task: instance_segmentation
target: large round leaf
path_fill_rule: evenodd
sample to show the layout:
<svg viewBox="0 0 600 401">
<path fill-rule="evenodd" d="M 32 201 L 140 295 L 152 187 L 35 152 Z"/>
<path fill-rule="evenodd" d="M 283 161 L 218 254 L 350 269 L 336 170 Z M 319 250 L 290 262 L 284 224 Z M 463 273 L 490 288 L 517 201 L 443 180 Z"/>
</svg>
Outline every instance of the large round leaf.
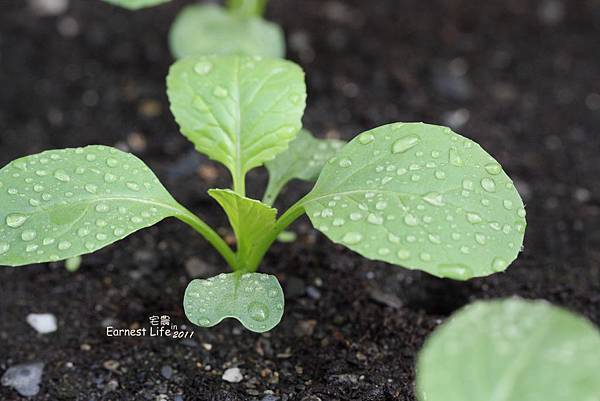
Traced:
<svg viewBox="0 0 600 401">
<path fill-rule="evenodd" d="M 419 400 L 427 401 L 600 401 L 600 333 L 589 321 L 542 301 L 528 301 L 517 299 L 499 301 L 477 302 L 459 311 L 429 337 L 418 358 L 417 371 L 417 387 Z"/>
<path fill-rule="evenodd" d="M 523 204 L 511 180 L 502 170 L 499 164 L 476 143 L 453 132 L 449 128 L 419 123 L 395 123 L 364 132 L 341 149 L 335 158 L 326 164 L 314 188 L 304 201 L 304 207 L 314 226 L 335 242 L 340 243 L 367 257 L 425 271 L 437 276 L 463 280 L 477 276 L 484 276 L 504 270 L 516 257 L 521 248 L 526 223 Z"/>
<path fill-rule="evenodd" d="M 215 5 L 205 4 L 207 5 L 196 4 L 187 6 L 179 13 L 172 25 L 169 35 L 169 43 L 171 51 L 175 58 L 181 58 L 192 55 L 201 55 L 220 54 L 224 55 L 239 54 L 279 58 L 283 58 L 285 53 L 285 44 L 283 32 L 280 27 L 257 16 L 243 17 Z"/>
<path fill-rule="evenodd" d="M 135 156 L 104 146 L 89 146 L 85 148 L 53 150 L 15 160 L 0 170 L 0 265 L 20 265 L 60 260 L 95 251 L 122 238 L 142 228 L 152 225 L 166 217 L 183 214 L 182 209 L 161 184 L 149 168 Z"/>
</svg>

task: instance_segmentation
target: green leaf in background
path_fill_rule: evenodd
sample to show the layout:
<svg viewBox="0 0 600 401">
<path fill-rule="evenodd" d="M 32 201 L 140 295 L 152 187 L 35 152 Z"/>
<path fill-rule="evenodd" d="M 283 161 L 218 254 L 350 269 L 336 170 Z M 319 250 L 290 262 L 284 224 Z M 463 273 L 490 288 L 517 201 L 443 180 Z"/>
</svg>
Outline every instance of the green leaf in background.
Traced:
<svg viewBox="0 0 600 401">
<path fill-rule="evenodd" d="M 169 2 L 171 0 L 104 0 L 105 2 L 125 8 L 132 10 L 137 10 L 143 8 L 150 7 Z"/>
<path fill-rule="evenodd" d="M 227 317 L 238 319 L 247 329 L 256 332 L 265 332 L 276 326 L 281 319 L 284 307 L 284 298 L 282 289 L 275 276 L 259 273 L 249 273 L 241 275 L 236 273 L 223 274 L 204 280 L 198 279 L 192 280 L 185 291 L 184 302 L 184 310 L 189 320 L 195 324 L 204 327 L 213 327 Z"/>
<path fill-rule="evenodd" d="M 53 150 L 15 160 L 0 170 L 0 265 L 18 266 L 27 264 L 62 260 L 95 251 L 120 239 L 142 228 L 150 226 L 167 217 L 182 213 L 180 207 L 145 164 L 133 155 L 105 146 L 89 146 L 84 148 Z"/>
<path fill-rule="evenodd" d="M 588 320 L 542 301 L 528 301 L 517 299 L 507 299 L 498 301 L 476 302 L 457 312 L 428 338 L 418 358 L 417 369 L 417 391 L 420 401 L 600 401 L 600 333 Z"/>
<path fill-rule="evenodd" d="M 302 129 L 297 136 L 290 144 L 287 150 L 279 154 L 272 160 L 264 163 L 269 173 L 269 181 L 263 201 L 268 204 L 273 204 L 277 196 L 283 187 L 292 179 L 299 179 L 307 181 L 315 181 L 327 161 L 334 156 L 344 143 L 343 141 L 334 139 L 316 139 L 309 131 Z"/>
<path fill-rule="evenodd" d="M 237 239 L 237 247 L 239 262 L 239 267 L 243 269 L 245 262 L 251 261 L 256 245 L 261 243 L 269 234 L 275 223 L 277 210 L 259 201 L 244 197 L 228 189 L 210 189 L 208 194 L 212 197 L 219 203 L 226 213 Z"/>
<path fill-rule="evenodd" d="M 313 190 L 304 199 L 304 207 L 314 226 L 335 242 L 343 244 L 366 257 L 428 272 L 436 276 L 463 280 L 502 271 L 515 259 L 521 248 L 526 222 L 522 201 L 509 177 L 504 173 L 500 165 L 476 143 L 453 132 L 448 128 L 420 123 L 396 123 L 379 127 L 361 134 L 340 150 L 335 158 L 326 164 Z"/>
<path fill-rule="evenodd" d="M 170 29 L 169 38 L 169 45 L 173 56 L 177 59 L 193 55 L 205 55 L 216 54 L 227 55 L 238 54 L 278 58 L 283 58 L 285 54 L 285 43 L 283 31 L 278 25 L 267 21 L 258 16 L 243 17 L 215 5 L 208 4 L 204 5 L 197 4 L 187 6 L 178 14 Z"/>
<path fill-rule="evenodd" d="M 306 90 L 303 71 L 300 67 L 290 61 L 243 56 L 198 56 L 182 59 L 172 65 L 167 79 L 168 93 L 172 111 L 184 135 L 194 143 L 197 150 L 222 163 L 232 172 L 235 191 L 244 194 L 244 177 L 246 172 L 272 159 L 287 148 L 289 142 L 295 138 L 301 127 L 301 119 L 305 106 Z"/>
</svg>

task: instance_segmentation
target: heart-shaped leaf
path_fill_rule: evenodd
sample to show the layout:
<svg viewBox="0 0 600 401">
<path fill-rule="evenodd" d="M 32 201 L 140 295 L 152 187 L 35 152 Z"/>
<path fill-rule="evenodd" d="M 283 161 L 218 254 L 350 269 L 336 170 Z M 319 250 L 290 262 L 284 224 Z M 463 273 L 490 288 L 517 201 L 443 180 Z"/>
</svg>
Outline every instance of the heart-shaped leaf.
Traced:
<svg viewBox="0 0 600 401">
<path fill-rule="evenodd" d="M 236 191 L 242 193 L 244 176 L 247 171 L 264 163 L 286 149 L 290 141 L 294 139 L 301 127 L 301 119 L 305 105 L 306 91 L 303 72 L 295 63 L 281 60 L 242 56 L 199 56 L 181 59 L 171 67 L 167 80 L 171 109 L 184 135 L 193 142 L 198 150 L 228 167 L 232 174 Z"/>
<path fill-rule="evenodd" d="M 417 390 L 420 401 L 556 401 L 577 400 L 600 401 L 600 333 L 589 321 L 543 301 L 528 301 L 516 299 L 498 301 L 477 302 L 464 308 L 455 314 L 429 337 L 418 357 L 417 370 Z"/>
<path fill-rule="evenodd" d="M 275 223 L 277 210 L 257 200 L 244 197 L 228 189 L 210 189 L 208 194 L 212 197 L 219 203 L 226 213 L 237 238 L 237 247 L 239 263 L 239 268 L 244 268 L 253 258 L 256 245 L 261 243 L 270 233 Z"/>
<path fill-rule="evenodd" d="M 285 42 L 283 33 L 280 27 L 276 24 L 269 22 L 258 16 L 252 16 L 244 17 L 212 4 L 193 4 L 185 7 L 177 16 L 171 27 L 169 35 L 169 43 L 172 54 L 176 59 L 194 55 L 207 55 L 214 54 L 229 55 L 238 54 L 279 58 L 283 58 L 285 54 Z"/>
<path fill-rule="evenodd" d="M 185 292 L 184 301 L 184 310 L 189 320 L 195 324 L 204 327 L 212 327 L 228 317 L 237 319 L 248 329 L 255 332 L 265 332 L 276 326 L 281 319 L 284 307 L 284 298 L 282 289 L 275 276 L 259 273 L 247 273 L 242 275 L 236 273 L 222 274 L 205 280 L 197 279 L 190 282 Z"/>
<path fill-rule="evenodd" d="M 137 10 L 143 8 L 150 7 L 165 3 L 171 0 L 104 0 L 105 2 L 132 10 Z"/>
<path fill-rule="evenodd" d="M 53 150 L 15 160 L 0 170 L 0 265 L 20 265 L 61 260 L 95 251 L 120 239 L 142 228 L 150 226 L 167 217 L 182 214 L 181 206 L 173 199 L 149 168 L 135 156 L 104 146 L 89 146 L 84 148 Z"/>
<path fill-rule="evenodd" d="M 307 181 L 315 181 L 327 161 L 336 154 L 339 149 L 344 145 L 344 141 L 333 139 L 318 139 L 313 137 L 309 131 L 303 129 L 293 141 L 291 141 L 287 150 L 279 154 L 272 160 L 265 163 L 265 166 L 269 172 L 269 182 L 264 199 L 265 203 L 272 204 L 280 191 L 291 179 L 299 179 Z"/>
<path fill-rule="evenodd" d="M 484 276 L 504 270 L 516 257 L 521 247 L 526 223 L 523 204 L 511 180 L 502 170 L 500 165 L 476 143 L 453 132 L 449 128 L 419 123 L 397 123 L 380 127 L 363 133 L 342 148 L 336 157 L 326 164 L 313 190 L 305 198 L 304 207 L 314 226 L 335 242 L 343 244 L 366 257 L 425 271 L 437 276 L 463 280 L 477 276 Z"/>
</svg>

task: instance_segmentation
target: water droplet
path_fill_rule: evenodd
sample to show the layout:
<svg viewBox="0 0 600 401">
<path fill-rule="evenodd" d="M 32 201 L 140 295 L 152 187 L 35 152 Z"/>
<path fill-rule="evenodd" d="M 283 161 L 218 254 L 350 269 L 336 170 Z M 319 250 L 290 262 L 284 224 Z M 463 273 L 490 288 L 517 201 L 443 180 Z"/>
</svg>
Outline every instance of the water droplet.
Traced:
<svg viewBox="0 0 600 401">
<path fill-rule="evenodd" d="M 0 243 L 0 255 L 7 253 L 10 249 L 10 245 L 7 243 Z"/>
<path fill-rule="evenodd" d="M 90 153 L 86 155 L 86 160 L 91 162 L 96 160 L 96 156 L 97 155 Z"/>
<path fill-rule="evenodd" d="M 397 254 L 398 258 L 402 260 L 406 260 L 410 258 L 410 253 L 408 250 L 402 249 L 397 252 Z"/>
<path fill-rule="evenodd" d="M 54 173 L 54 177 L 58 180 L 62 182 L 69 182 L 70 180 L 70 176 L 63 170 L 56 170 Z"/>
<path fill-rule="evenodd" d="M 104 181 L 108 183 L 116 182 L 117 178 L 114 174 L 108 173 L 106 173 L 104 177 Z"/>
<path fill-rule="evenodd" d="M 496 185 L 494 180 L 490 178 L 486 177 L 485 177 L 480 182 L 483 189 L 488 192 L 495 192 L 496 188 Z"/>
<path fill-rule="evenodd" d="M 362 213 L 358 212 L 354 212 L 350 214 L 350 220 L 355 221 L 357 221 L 363 218 L 363 217 Z"/>
<path fill-rule="evenodd" d="M 469 223 L 474 224 L 482 222 L 482 218 L 479 214 L 472 212 L 467 212 L 466 216 Z"/>
<path fill-rule="evenodd" d="M 477 243 L 481 245 L 485 245 L 486 241 L 486 238 L 484 234 L 480 233 L 476 233 L 475 235 L 475 239 Z"/>
<path fill-rule="evenodd" d="M 418 218 L 413 215 L 409 213 L 404 218 L 404 222 L 409 226 L 414 226 L 418 225 Z"/>
<path fill-rule="evenodd" d="M 332 223 L 332 225 L 337 227 L 342 226 L 345 224 L 345 220 L 341 218 L 335 218 Z"/>
<path fill-rule="evenodd" d="M 348 245 L 353 245 L 357 244 L 361 241 L 363 237 L 361 233 L 355 232 L 346 232 L 341 241 Z"/>
<path fill-rule="evenodd" d="M 36 231 L 32 230 L 24 230 L 21 235 L 21 239 L 24 241 L 31 241 L 35 239 L 37 235 Z"/>
<path fill-rule="evenodd" d="M 388 255 L 391 252 L 389 248 L 379 248 L 378 250 L 378 254 L 382 256 Z"/>
<path fill-rule="evenodd" d="M 201 326 L 205 326 L 205 327 L 210 325 L 211 321 L 207 318 L 200 318 L 198 321 L 198 325 Z"/>
<path fill-rule="evenodd" d="M 434 173 L 435 178 L 440 180 L 445 179 L 446 175 L 444 171 L 438 170 Z"/>
<path fill-rule="evenodd" d="M 450 148 L 449 153 L 449 160 L 450 164 L 454 165 L 459 167 L 464 165 L 464 162 L 461 157 L 457 150 L 454 148 Z"/>
<path fill-rule="evenodd" d="M 106 212 L 109 210 L 109 206 L 107 204 L 103 203 L 100 203 L 96 205 L 95 210 L 102 213 Z"/>
<path fill-rule="evenodd" d="M 139 191 L 140 188 L 138 184 L 133 182 L 127 182 L 126 185 L 128 188 L 134 191 Z"/>
<path fill-rule="evenodd" d="M 490 164 L 486 164 L 484 167 L 487 172 L 492 175 L 496 175 L 500 173 L 501 171 L 501 166 L 497 163 L 488 163 Z"/>
<path fill-rule="evenodd" d="M 426 252 L 422 252 L 420 255 L 420 259 L 423 261 L 431 261 L 432 258 L 430 254 Z"/>
<path fill-rule="evenodd" d="M 85 184 L 84 188 L 85 188 L 86 191 L 92 194 L 95 194 L 97 191 L 97 186 L 93 184 Z"/>
<path fill-rule="evenodd" d="M 58 249 L 63 251 L 69 249 L 72 245 L 69 241 L 65 240 L 61 241 L 60 241 L 58 245 Z"/>
<path fill-rule="evenodd" d="M 41 185 L 38 184 L 34 185 L 33 190 L 34 188 L 34 191 L 38 193 L 43 191 L 44 189 L 45 188 Z"/>
<path fill-rule="evenodd" d="M 463 280 L 472 277 L 473 274 L 471 268 L 463 264 L 439 264 L 438 267 L 439 271 L 442 276 L 454 279 Z"/>
<path fill-rule="evenodd" d="M 444 204 L 443 196 L 440 193 L 436 192 L 430 192 L 423 197 L 423 200 L 432 205 L 437 206 L 443 206 Z"/>
<path fill-rule="evenodd" d="M 121 228 L 115 228 L 113 232 L 114 235 L 118 237 L 123 235 L 125 232 L 125 230 Z"/>
<path fill-rule="evenodd" d="M 36 207 L 40 205 L 40 202 L 37 200 L 33 198 L 32 197 L 29 201 L 29 204 L 34 207 Z"/>
<path fill-rule="evenodd" d="M 26 252 L 32 252 L 36 251 L 39 247 L 39 245 L 35 244 L 30 244 L 25 248 Z"/>
<path fill-rule="evenodd" d="M 212 69 L 212 63 L 208 61 L 200 61 L 194 65 L 194 70 L 197 74 L 201 75 L 205 75 L 209 73 Z"/>
<path fill-rule="evenodd" d="M 346 168 L 351 166 L 352 164 L 351 160 L 347 158 L 344 158 L 339 161 L 339 166 L 343 168 Z"/>
<path fill-rule="evenodd" d="M 522 218 L 524 218 L 526 216 L 526 212 L 524 208 L 519 208 L 517 212 L 517 215 Z"/>
<path fill-rule="evenodd" d="M 88 228 L 82 227 L 77 230 L 77 235 L 80 237 L 84 237 L 88 235 L 89 235 L 90 231 Z"/>
<path fill-rule="evenodd" d="M 513 202 L 509 200 L 504 200 L 503 203 L 504 208 L 508 210 L 511 210 L 513 207 Z"/>
<path fill-rule="evenodd" d="M 364 133 L 360 135 L 358 139 L 359 143 L 363 144 L 364 145 L 371 143 L 375 138 L 373 137 L 375 136 L 370 133 Z"/>
<path fill-rule="evenodd" d="M 441 239 L 439 235 L 432 234 L 428 234 L 428 237 L 429 241 L 435 244 L 441 244 Z"/>
<path fill-rule="evenodd" d="M 268 319 L 269 315 L 269 311 L 268 307 L 264 304 L 260 302 L 251 302 L 248 307 L 248 313 L 251 318 L 256 321 L 264 321 Z"/>
<path fill-rule="evenodd" d="M 420 140 L 419 136 L 414 135 L 410 135 L 396 140 L 392 146 L 392 153 L 396 154 L 405 152 L 410 149 L 417 145 Z"/>
<path fill-rule="evenodd" d="M 367 221 L 372 224 L 377 225 L 381 225 L 383 222 L 383 217 L 377 215 L 372 213 L 370 213 L 367 218 Z"/>
<path fill-rule="evenodd" d="M 7 215 L 6 220 L 5 220 L 7 225 L 12 228 L 18 228 L 22 226 L 26 221 L 28 217 L 22 214 L 18 213 L 15 213 Z"/>
<path fill-rule="evenodd" d="M 42 242 L 43 245 L 46 246 L 53 244 L 55 241 L 55 239 L 54 238 L 46 237 L 48 238 L 44 238 Z"/>
<path fill-rule="evenodd" d="M 379 210 L 384 210 L 387 206 L 388 205 L 386 201 L 378 201 L 375 206 L 376 209 Z"/>
<path fill-rule="evenodd" d="M 504 259 L 497 257 L 493 259 L 491 266 L 494 271 L 497 272 L 503 271 L 507 266 L 507 262 Z"/>
<path fill-rule="evenodd" d="M 228 96 L 228 90 L 225 88 L 221 86 L 216 86 L 213 91 L 213 95 L 219 98 L 224 98 Z"/>
</svg>

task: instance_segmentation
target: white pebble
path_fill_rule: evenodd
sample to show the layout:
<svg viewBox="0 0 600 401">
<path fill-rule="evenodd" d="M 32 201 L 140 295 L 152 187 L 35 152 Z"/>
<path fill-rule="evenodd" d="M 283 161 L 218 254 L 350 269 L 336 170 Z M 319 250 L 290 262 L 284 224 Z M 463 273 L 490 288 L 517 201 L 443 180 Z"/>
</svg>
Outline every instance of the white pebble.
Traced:
<svg viewBox="0 0 600 401">
<path fill-rule="evenodd" d="M 41 314 L 37 314 L 33 313 L 28 315 L 26 319 L 29 324 L 39 333 L 44 334 L 55 332 L 57 329 L 57 321 L 56 317 L 52 314 L 47 313 Z"/>
<path fill-rule="evenodd" d="M 243 376 L 239 368 L 235 367 L 237 368 L 230 368 L 226 370 L 223 374 L 222 379 L 225 381 L 232 383 L 238 383 L 242 381 L 243 380 Z"/>
</svg>

